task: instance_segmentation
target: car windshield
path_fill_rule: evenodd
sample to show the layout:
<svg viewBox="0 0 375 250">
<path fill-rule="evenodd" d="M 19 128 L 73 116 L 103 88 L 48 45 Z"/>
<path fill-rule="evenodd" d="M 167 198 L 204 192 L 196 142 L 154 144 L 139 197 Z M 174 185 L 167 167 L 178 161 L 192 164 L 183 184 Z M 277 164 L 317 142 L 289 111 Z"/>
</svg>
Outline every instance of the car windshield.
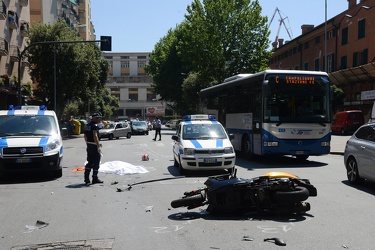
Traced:
<svg viewBox="0 0 375 250">
<path fill-rule="evenodd" d="M 57 134 L 58 132 L 58 128 L 54 121 L 54 117 L 45 115 L 41 116 L 42 115 L 31 115 L 27 116 L 0 116 L 0 136 L 22 136 L 26 135 L 35 136 Z"/>
<path fill-rule="evenodd" d="M 147 126 L 146 122 L 140 121 L 135 121 L 131 124 L 133 124 L 133 126 Z"/>
<path fill-rule="evenodd" d="M 182 133 L 182 138 L 186 140 L 193 139 L 226 139 L 227 137 L 225 131 L 221 125 L 219 124 L 188 124 L 183 126 Z"/>
</svg>

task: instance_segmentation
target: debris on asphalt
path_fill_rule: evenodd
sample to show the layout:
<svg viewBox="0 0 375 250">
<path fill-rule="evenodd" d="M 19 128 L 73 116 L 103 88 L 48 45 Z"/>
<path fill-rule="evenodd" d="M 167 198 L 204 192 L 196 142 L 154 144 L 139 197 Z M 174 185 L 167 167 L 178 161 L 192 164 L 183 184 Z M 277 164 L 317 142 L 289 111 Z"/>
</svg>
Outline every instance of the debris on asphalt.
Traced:
<svg viewBox="0 0 375 250">
<path fill-rule="evenodd" d="M 147 206 L 145 209 L 146 212 L 151 212 L 154 206 Z"/>
<path fill-rule="evenodd" d="M 49 225 L 50 224 L 39 220 L 36 220 L 38 221 L 34 224 L 36 225 L 31 226 L 33 225 L 26 225 L 27 231 L 27 232 L 31 232 L 36 229 L 40 229 L 45 227 Z"/>
<path fill-rule="evenodd" d="M 275 244 L 281 246 L 286 246 L 286 244 L 282 239 L 278 238 L 267 238 L 263 240 L 266 241 L 274 241 Z"/>
<path fill-rule="evenodd" d="M 242 241 L 254 241 L 254 238 L 250 236 L 246 235 L 248 236 L 243 236 Z"/>
</svg>

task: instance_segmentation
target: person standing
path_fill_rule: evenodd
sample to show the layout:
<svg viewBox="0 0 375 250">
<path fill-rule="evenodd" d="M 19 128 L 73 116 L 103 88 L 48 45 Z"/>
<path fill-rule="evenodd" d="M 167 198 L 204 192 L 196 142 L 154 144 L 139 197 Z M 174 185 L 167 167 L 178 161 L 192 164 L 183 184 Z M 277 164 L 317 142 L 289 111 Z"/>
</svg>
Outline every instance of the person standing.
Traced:
<svg viewBox="0 0 375 250">
<path fill-rule="evenodd" d="M 153 140 L 156 141 L 157 135 L 159 135 L 159 141 L 161 141 L 161 121 L 157 116 L 156 119 L 154 123 L 155 132 L 155 136 Z"/>
<path fill-rule="evenodd" d="M 87 164 L 85 165 L 84 180 L 86 185 L 90 184 L 90 175 L 91 169 L 93 170 L 92 179 L 92 184 L 103 183 L 98 177 L 99 165 L 100 167 L 101 149 L 102 145 L 99 142 L 99 129 L 98 124 L 101 120 L 101 116 L 98 112 L 91 115 L 91 121 L 85 126 L 84 133 L 84 139 L 86 143 L 87 147 L 86 152 L 87 150 Z"/>
</svg>

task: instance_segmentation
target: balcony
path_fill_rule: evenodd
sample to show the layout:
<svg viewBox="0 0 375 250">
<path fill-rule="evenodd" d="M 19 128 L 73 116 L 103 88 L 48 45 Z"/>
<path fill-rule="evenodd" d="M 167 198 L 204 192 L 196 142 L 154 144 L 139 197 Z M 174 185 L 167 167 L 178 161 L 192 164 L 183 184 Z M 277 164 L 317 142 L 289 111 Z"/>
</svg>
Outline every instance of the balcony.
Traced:
<svg viewBox="0 0 375 250">
<path fill-rule="evenodd" d="M 27 21 L 21 20 L 20 25 L 20 35 L 23 37 L 28 37 L 29 25 L 29 23 Z"/>
<path fill-rule="evenodd" d="M 9 52 L 9 46 L 8 42 L 5 38 L 1 38 L 0 36 L 0 55 L 3 56 L 7 56 Z"/>
<path fill-rule="evenodd" d="M 6 20 L 7 14 L 7 8 L 4 2 L 5 1 L 1 1 L 0 6 L 0 20 Z"/>
<path fill-rule="evenodd" d="M 28 6 L 29 1 L 27 0 L 18 0 L 19 4 L 19 5 L 23 7 Z"/>
<path fill-rule="evenodd" d="M 9 52 L 10 57 L 10 61 L 14 62 L 18 62 L 18 57 L 20 48 L 18 47 L 20 46 L 14 45 L 10 45 L 10 54 Z"/>
<path fill-rule="evenodd" d="M 12 29 L 16 29 L 18 28 L 18 24 L 19 20 L 17 13 L 14 11 L 9 10 L 8 12 L 8 16 L 9 28 Z"/>
</svg>

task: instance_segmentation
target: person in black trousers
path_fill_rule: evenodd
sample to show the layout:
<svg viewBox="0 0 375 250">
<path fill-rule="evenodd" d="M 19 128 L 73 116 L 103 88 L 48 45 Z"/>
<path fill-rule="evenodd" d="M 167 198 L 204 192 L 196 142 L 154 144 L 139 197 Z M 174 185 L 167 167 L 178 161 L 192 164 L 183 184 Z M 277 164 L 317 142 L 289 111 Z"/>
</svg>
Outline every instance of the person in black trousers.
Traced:
<svg viewBox="0 0 375 250">
<path fill-rule="evenodd" d="M 154 123 L 155 134 L 155 138 L 152 140 L 156 141 L 157 135 L 159 135 L 159 141 L 161 141 L 161 121 L 157 116 L 156 119 Z"/>
<path fill-rule="evenodd" d="M 90 180 L 89 176 L 92 168 L 93 169 L 92 180 L 92 184 L 99 183 L 104 183 L 98 177 L 98 172 L 100 164 L 101 153 L 101 149 L 102 145 L 99 142 L 99 130 L 98 123 L 100 122 L 101 118 L 100 114 L 94 113 L 91 117 L 91 121 L 85 126 L 84 133 L 84 138 L 87 145 L 87 164 L 85 165 L 84 180 L 86 185 L 90 184 Z"/>
</svg>

